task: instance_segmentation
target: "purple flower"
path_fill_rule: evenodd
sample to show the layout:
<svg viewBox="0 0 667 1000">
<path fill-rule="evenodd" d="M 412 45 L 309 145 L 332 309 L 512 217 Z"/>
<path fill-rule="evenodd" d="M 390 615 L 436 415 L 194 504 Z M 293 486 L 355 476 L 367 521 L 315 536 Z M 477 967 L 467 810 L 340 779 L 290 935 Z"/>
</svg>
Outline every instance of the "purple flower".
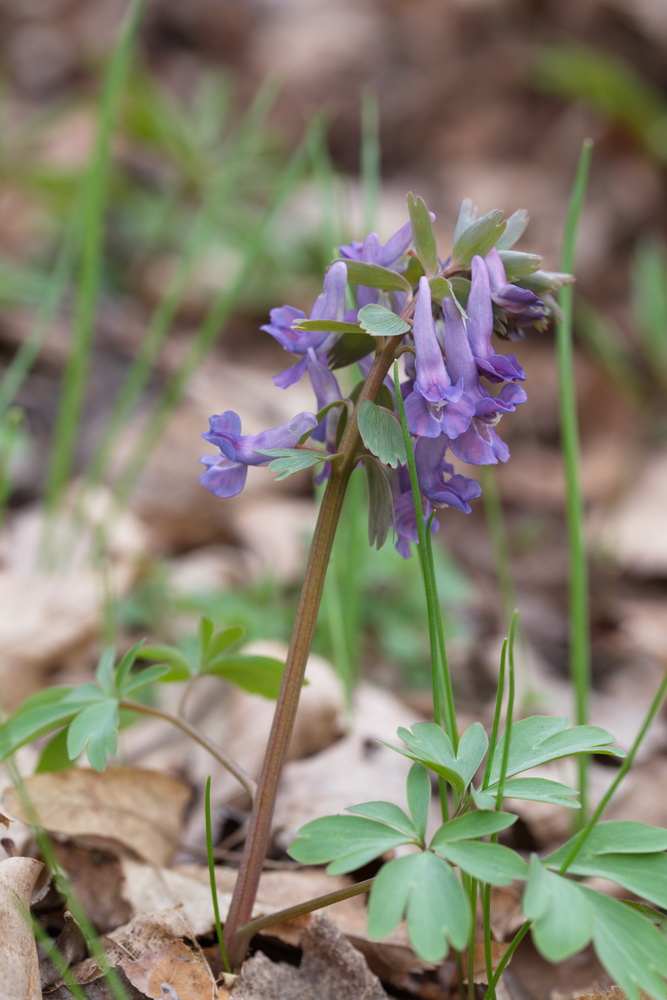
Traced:
<svg viewBox="0 0 667 1000">
<path fill-rule="evenodd" d="M 342 399 L 342 394 L 336 378 L 329 368 L 318 357 L 312 348 L 307 351 L 306 366 L 316 396 L 318 411 L 332 403 Z M 340 413 L 337 408 L 332 408 L 325 416 L 319 427 L 312 435 L 316 440 L 325 441 L 330 451 L 334 450 L 336 430 Z M 324 463 L 325 471 L 328 471 L 328 463 Z"/>
<path fill-rule="evenodd" d="M 427 278 L 421 277 L 419 284 L 419 295 L 415 311 L 413 330 L 415 353 L 416 380 L 412 391 L 405 400 L 406 416 L 410 431 L 420 437 L 435 438 L 442 434 L 453 439 L 464 432 L 470 424 L 474 411 L 473 402 L 465 395 L 463 381 L 460 377 L 453 386 L 444 360 L 441 347 L 437 338 L 431 303 L 431 292 Z"/>
<path fill-rule="evenodd" d="M 486 256 L 485 262 L 489 280 L 492 300 L 507 313 L 515 325 L 520 327 L 544 320 L 548 313 L 548 309 L 542 300 L 532 291 L 507 282 L 504 265 L 497 249 L 493 248 Z"/>
<path fill-rule="evenodd" d="M 397 270 L 396 265 L 405 254 L 412 242 L 413 236 L 411 223 L 408 222 L 389 238 L 386 244 L 381 244 L 380 239 L 377 233 L 371 233 L 362 242 L 354 241 L 339 248 L 340 257 L 348 259 L 381 266 L 390 269 Z M 379 302 L 380 295 L 377 289 L 362 286 L 358 286 L 357 299 L 360 308 L 368 304 Z M 399 297 L 397 292 L 397 302 Z"/>
<path fill-rule="evenodd" d="M 494 353 L 491 341 L 493 329 L 493 315 L 489 276 L 484 260 L 479 256 L 475 256 L 472 261 L 471 270 L 471 285 L 467 308 L 470 321 L 468 328 L 468 337 L 474 358 L 480 373 L 492 382 L 519 381 L 525 379 L 525 374 L 514 355 L 499 355 Z M 498 258 L 501 268 L 503 262 Z"/>
<path fill-rule="evenodd" d="M 302 355 L 302 359 L 273 378 L 274 383 L 281 388 L 286 388 L 300 380 L 306 369 L 306 355 L 310 349 L 321 355 L 327 352 L 337 335 L 326 331 L 302 331 L 293 329 L 293 324 L 305 319 L 338 321 L 344 319 L 347 272 L 345 264 L 339 261 L 333 264 L 325 276 L 322 292 L 314 304 L 309 317 L 302 311 L 288 305 L 272 309 L 270 313 L 270 322 L 260 328 L 272 336 L 287 350 L 294 354 Z"/>
<path fill-rule="evenodd" d="M 248 466 L 265 464 L 272 461 L 272 457 L 261 454 L 258 449 L 294 448 L 305 433 L 314 430 L 317 425 L 317 416 L 308 412 L 301 412 L 284 425 L 252 435 L 241 435 L 241 420 L 234 410 L 210 417 L 210 430 L 202 434 L 203 438 L 219 448 L 221 455 L 205 455 L 199 461 L 208 468 L 199 476 L 200 483 L 208 490 L 221 498 L 230 498 L 241 492 L 245 484 Z"/>
<path fill-rule="evenodd" d="M 451 451 L 459 458 L 471 464 L 495 464 L 499 461 L 506 461 L 509 456 L 509 449 L 493 429 L 503 413 L 512 411 L 527 398 L 523 388 L 515 384 L 506 384 L 496 398 L 481 383 L 469 339 L 469 330 L 474 321 L 472 316 L 467 325 L 450 297 L 443 301 L 445 317 L 445 331 L 444 335 L 448 369 L 452 377 L 462 381 L 465 395 L 471 400 L 474 410 L 474 415 L 467 429 L 450 442 Z"/>
</svg>

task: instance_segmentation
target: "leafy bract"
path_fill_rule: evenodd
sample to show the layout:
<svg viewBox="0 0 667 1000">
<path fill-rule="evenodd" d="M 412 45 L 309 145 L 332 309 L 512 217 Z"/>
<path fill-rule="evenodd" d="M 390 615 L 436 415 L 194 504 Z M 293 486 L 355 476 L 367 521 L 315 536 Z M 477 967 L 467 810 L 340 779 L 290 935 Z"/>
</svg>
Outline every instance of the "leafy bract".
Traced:
<svg viewBox="0 0 667 1000">
<path fill-rule="evenodd" d="M 564 717 L 532 716 L 513 723 L 512 728 L 506 775 L 510 776 L 556 759 L 583 753 L 601 753 L 617 756 L 624 756 L 623 751 L 609 745 L 615 741 L 613 735 L 602 728 L 591 726 L 576 726 L 568 728 L 569 720 Z M 505 738 L 503 734 L 496 748 L 489 783 L 496 784 L 499 780 L 503 757 Z"/>
<path fill-rule="evenodd" d="M 500 255 L 505 271 L 508 282 L 533 273 L 540 269 L 542 259 L 539 255 L 510 250 L 501 250 Z"/>
<path fill-rule="evenodd" d="M 397 416 L 386 409 L 366 399 L 362 401 L 359 411 L 358 420 L 359 431 L 366 447 L 374 455 L 379 459 L 381 463 L 396 469 L 398 464 L 405 464 L 407 459 L 401 426 Z"/>
<path fill-rule="evenodd" d="M 525 878 L 527 870 L 526 862 L 510 848 L 498 844 L 481 841 L 458 841 L 453 843 L 441 842 L 437 846 L 438 853 L 442 855 L 450 862 L 480 881 L 499 886 L 508 885 L 516 879 Z"/>
<path fill-rule="evenodd" d="M 481 723 L 473 723 L 462 735 L 459 742 L 458 753 L 454 753 L 451 741 L 441 727 L 433 723 L 416 723 L 411 730 L 403 728 L 398 729 L 398 736 L 405 742 L 407 749 L 403 750 L 390 744 L 385 744 L 408 758 L 419 762 L 445 779 L 461 794 L 467 789 L 483 759 L 488 747 L 488 739 Z"/>
<path fill-rule="evenodd" d="M 467 269 L 470 265 L 473 257 L 477 255 L 484 256 L 495 246 L 506 227 L 502 210 L 493 210 L 480 218 L 470 223 L 456 240 L 452 252 L 452 269 Z"/>
<path fill-rule="evenodd" d="M 471 839 L 497 833 L 507 828 L 517 821 L 518 815 L 497 811 L 479 810 L 466 813 L 448 821 L 441 826 L 434 835 L 430 845 L 431 849 L 437 849 L 442 845 L 458 841 Z"/>
<path fill-rule="evenodd" d="M 396 858 L 384 865 L 374 882 L 370 895 L 368 909 L 368 928 L 370 937 L 377 940 L 389 934 L 405 916 L 409 938 L 414 950 L 426 962 L 440 962 L 446 955 L 450 944 L 459 951 L 465 946 L 471 923 L 470 906 L 458 878 L 447 863 L 429 851 Z"/>
<path fill-rule="evenodd" d="M 293 449 L 283 449 L 257 450 L 262 454 L 273 457 L 273 461 L 269 463 L 268 468 L 277 474 L 277 481 L 282 480 L 323 462 L 331 461 L 335 456 L 323 451 L 303 448 Z"/>
<path fill-rule="evenodd" d="M 288 852 L 295 860 L 310 864 L 330 863 L 326 869 L 329 874 L 343 874 L 354 870 L 381 856 L 384 852 L 402 844 L 414 842 L 414 837 L 374 820 L 359 816 L 339 816 L 322 817 L 306 824 L 298 830 L 296 838 L 289 846 Z"/>
<path fill-rule="evenodd" d="M 360 330 L 360 332 L 344 334 L 330 347 L 328 354 L 328 360 L 332 369 L 336 369 L 350 365 L 376 350 L 377 344 L 374 338 Z"/>
<path fill-rule="evenodd" d="M 667 998 L 667 940 L 649 919 L 635 909 L 619 901 L 582 886 L 580 890 L 587 898 L 593 910 L 593 943 L 597 956 L 608 973 L 630 1000 L 639 1000 L 641 990 L 660 1000 Z"/>
<path fill-rule="evenodd" d="M 403 275 L 395 271 L 373 264 L 345 259 L 343 261 L 347 268 L 348 280 L 353 284 L 376 288 L 387 291 L 401 291 L 411 295 L 412 287 Z"/>
<path fill-rule="evenodd" d="M 529 218 L 528 214 L 525 209 L 518 209 L 506 220 L 506 227 L 496 243 L 496 247 L 499 251 L 510 249 L 523 234 L 528 224 Z"/>
<path fill-rule="evenodd" d="M 373 456 L 363 456 L 363 463 L 367 479 L 368 499 L 368 536 L 370 546 L 376 545 L 379 550 L 385 543 L 393 517 L 393 497 L 391 488 L 384 465 Z"/>
<path fill-rule="evenodd" d="M 423 199 L 410 193 L 407 197 L 408 208 L 412 226 L 414 244 L 417 255 L 426 275 L 430 277 L 436 273 L 439 269 L 436 240 L 430 213 Z"/>
<path fill-rule="evenodd" d="M 503 799 L 516 799 L 540 802 L 558 805 L 570 808 L 580 808 L 579 804 L 576 800 L 579 792 L 567 785 L 550 779 L 531 777 L 508 779 L 503 786 Z M 491 808 L 495 805 L 498 789 L 498 785 L 492 785 L 481 791 L 473 790 L 473 798 L 477 806 L 481 809 Z"/>
<path fill-rule="evenodd" d="M 411 327 L 394 312 L 379 304 L 368 304 L 359 310 L 358 317 L 361 328 L 372 337 L 392 337 L 404 334 L 410 331 Z"/>
<path fill-rule="evenodd" d="M 587 898 L 578 885 L 570 880 L 546 870 L 534 855 L 530 863 L 529 874 L 523 897 L 522 908 L 526 917 L 533 922 L 532 936 L 537 949 L 550 962 L 560 962 L 583 949 L 590 942 L 593 932 L 593 910 Z"/>
<path fill-rule="evenodd" d="M 292 324 L 292 329 L 299 331 L 320 332 L 329 332 L 343 334 L 358 334 L 362 332 L 362 329 L 358 323 L 354 323 L 332 320 L 323 318 L 314 320 L 306 319 L 298 321 Z"/>
</svg>

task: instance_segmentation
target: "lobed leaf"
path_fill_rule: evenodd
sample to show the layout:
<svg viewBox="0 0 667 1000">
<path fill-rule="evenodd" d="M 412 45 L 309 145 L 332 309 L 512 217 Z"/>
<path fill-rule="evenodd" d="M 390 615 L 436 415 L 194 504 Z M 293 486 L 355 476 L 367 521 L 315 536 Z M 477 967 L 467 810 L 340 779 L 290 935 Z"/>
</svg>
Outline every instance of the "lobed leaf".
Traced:
<svg viewBox="0 0 667 1000">
<path fill-rule="evenodd" d="M 154 644 L 152 645 L 144 645 L 138 653 L 138 658 L 144 660 L 154 660 L 166 663 L 170 667 L 169 671 L 161 676 L 161 681 L 166 683 L 177 682 L 187 680 L 196 675 L 198 671 L 198 665 L 193 664 L 183 651 L 173 646 L 165 644 Z"/>
<path fill-rule="evenodd" d="M 414 825 L 418 833 L 419 839 L 423 841 L 425 837 L 431 798 L 431 785 L 428 771 L 421 763 L 415 762 L 409 770 L 406 787 L 408 806 Z"/>
<path fill-rule="evenodd" d="M 529 222 L 529 216 L 525 209 L 518 209 L 507 218 L 506 228 L 495 245 L 498 250 L 507 250 L 512 247 L 523 234 Z"/>
<path fill-rule="evenodd" d="M 635 821 L 604 821 L 595 825 L 586 839 L 577 856 L 578 859 L 605 854 L 626 853 L 624 854 L 658 852 L 667 850 L 667 830 Z M 549 864 L 553 866 L 562 864 L 581 835 L 577 835 L 548 857 Z"/>
<path fill-rule="evenodd" d="M 414 824 L 401 808 L 392 803 L 384 801 L 371 801 L 347 808 L 348 812 L 381 822 L 404 833 L 413 840 L 418 839 L 418 834 Z"/>
<path fill-rule="evenodd" d="M 329 349 L 328 356 L 330 366 L 333 370 L 347 366 L 369 355 L 376 349 L 377 345 L 373 337 L 365 332 L 343 334 Z"/>
<path fill-rule="evenodd" d="M 143 638 L 123 655 L 115 669 L 112 688 L 108 693 L 117 693 L 121 691 L 132 670 L 144 641 Z"/>
<path fill-rule="evenodd" d="M 667 909 L 667 853 L 656 852 L 644 854 L 631 853 L 605 854 L 593 857 L 577 857 L 567 869 L 574 874 L 589 877 L 596 876 L 612 880 L 636 895 L 642 897 L 656 905 Z M 547 862 L 552 868 L 552 862 L 550 857 Z"/>
<path fill-rule="evenodd" d="M 387 743 L 390 748 L 413 760 L 417 761 L 447 780 L 462 795 L 466 790 L 483 759 L 488 747 L 488 739 L 481 724 L 476 722 L 463 733 L 459 742 L 458 755 L 454 754 L 451 741 L 441 727 L 433 723 L 418 723 L 412 726 L 412 731 L 402 728 L 398 729 L 398 736 L 406 743 L 407 751 Z"/>
<path fill-rule="evenodd" d="M 368 499 L 368 536 L 370 546 L 376 545 L 379 550 L 384 544 L 393 518 L 393 497 L 391 487 L 384 466 L 373 456 L 363 456 L 363 463 L 367 481 Z"/>
<path fill-rule="evenodd" d="M 221 630 L 214 635 L 208 644 L 206 652 L 206 660 L 209 661 L 226 651 L 232 646 L 237 644 L 244 638 L 246 631 L 245 626 L 240 625 Z"/>
<path fill-rule="evenodd" d="M 462 841 L 453 843 L 444 842 L 438 843 L 438 853 L 473 877 L 487 883 L 500 886 L 509 885 L 513 880 L 526 878 L 527 864 L 516 852 L 502 845 L 481 841 Z"/>
<path fill-rule="evenodd" d="M 401 291 L 412 296 L 412 287 L 404 276 L 395 271 L 374 264 L 344 259 L 350 283 L 379 289 L 387 291 Z"/>
<path fill-rule="evenodd" d="M 221 656 L 206 665 L 202 670 L 202 675 L 213 675 L 227 680 L 246 691 L 273 700 L 278 697 L 284 671 L 284 663 L 280 660 L 272 657 L 250 654 L 237 654 L 230 656 Z"/>
<path fill-rule="evenodd" d="M 359 310 L 358 317 L 363 330 L 372 337 L 392 337 L 407 333 L 411 330 L 410 325 L 390 309 L 378 304 L 368 304 Z"/>
<path fill-rule="evenodd" d="M 425 273 L 428 277 L 437 273 L 439 267 L 436 242 L 431 215 L 425 203 L 421 197 L 416 197 L 410 192 L 407 196 L 408 209 L 412 226 L 414 247 L 418 258 L 423 267 Z"/>
<path fill-rule="evenodd" d="M 400 464 L 406 464 L 407 460 L 402 432 L 399 419 L 391 412 L 367 399 L 362 401 L 358 416 L 358 426 L 363 441 L 368 450 L 379 459 L 382 464 L 395 468 Z"/>
<path fill-rule="evenodd" d="M 160 680 L 163 680 L 167 674 L 171 672 L 171 667 L 167 664 L 158 664 L 143 669 L 128 680 L 118 694 L 121 699 L 126 698 L 131 695 L 135 696 L 138 691 Z"/>
<path fill-rule="evenodd" d="M 493 834 L 507 828 L 517 821 L 518 815 L 497 811 L 478 810 L 470 812 L 450 820 L 443 824 L 435 833 L 430 844 L 431 849 L 439 849 L 442 845 L 462 840 L 470 840 L 475 838 Z"/>
<path fill-rule="evenodd" d="M 522 908 L 525 916 L 534 923 L 531 933 L 537 950 L 550 962 L 561 962 L 583 949 L 591 940 L 593 933 L 593 910 L 588 900 L 578 885 L 572 881 L 545 869 L 537 857 L 533 856 L 530 863 L 529 874 L 522 902 Z"/>
<path fill-rule="evenodd" d="M 107 757 L 113 756 L 117 751 L 119 717 L 117 699 L 103 699 L 79 712 L 71 722 L 67 731 L 67 752 L 71 760 L 75 759 L 85 750 L 91 766 L 98 771 L 103 771 L 107 763 Z"/>
<path fill-rule="evenodd" d="M 469 269 L 473 257 L 477 255 L 484 257 L 496 244 L 506 227 L 503 211 L 493 210 L 470 224 L 466 227 L 456 241 L 452 251 L 452 269 Z"/>
<path fill-rule="evenodd" d="M 460 883 L 450 866 L 431 852 L 426 851 L 394 859 L 384 865 L 376 878 L 370 893 L 368 908 L 368 933 L 375 941 L 389 935 L 405 916 L 411 944 L 418 956 L 428 962 L 440 962 L 447 955 L 450 942 L 459 951 L 465 946 L 471 923 L 471 915 L 469 903 Z"/>
<path fill-rule="evenodd" d="M 580 808 L 579 802 L 573 800 L 578 796 L 579 792 L 562 783 L 549 779 L 529 777 L 508 779 L 503 785 L 503 799 L 516 799 L 548 803 L 570 808 Z M 482 791 L 473 791 L 473 797 L 476 804 L 479 808 L 493 808 L 497 797 L 497 785 L 492 785 Z"/>
<path fill-rule="evenodd" d="M 326 817 L 309 822 L 298 830 L 296 838 L 289 846 L 288 852 L 295 860 L 310 864 L 330 863 L 327 868 L 328 874 L 342 874 L 352 871 L 381 856 L 386 851 L 403 844 L 412 842 L 413 838 L 382 823 L 359 816 L 339 816 Z"/>
</svg>

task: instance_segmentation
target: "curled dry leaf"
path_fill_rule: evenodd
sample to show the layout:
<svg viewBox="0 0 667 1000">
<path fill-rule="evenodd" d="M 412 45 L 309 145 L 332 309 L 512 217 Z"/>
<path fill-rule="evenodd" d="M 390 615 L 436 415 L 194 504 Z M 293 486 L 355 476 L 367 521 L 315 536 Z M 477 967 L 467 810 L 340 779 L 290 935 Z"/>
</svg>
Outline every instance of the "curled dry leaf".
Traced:
<svg viewBox="0 0 667 1000">
<path fill-rule="evenodd" d="M 183 815 L 190 794 L 189 789 L 180 781 L 166 774 L 134 768 L 112 768 L 102 773 L 84 769 L 35 775 L 25 780 L 24 790 L 42 825 L 49 833 L 62 835 L 129 852 L 157 864 L 167 864 L 179 845 Z M 3 801 L 8 812 L 27 822 L 27 818 L 15 791 L 9 788 L 4 794 Z"/>
<path fill-rule="evenodd" d="M 0 996 L 5 1000 L 41 1000 L 41 992 L 37 950 L 30 923 L 29 910 L 33 889 L 43 867 L 42 863 L 34 859 L 14 857 L 0 862 Z"/>
<path fill-rule="evenodd" d="M 148 950 L 138 959 L 122 959 L 119 964 L 132 984 L 152 1000 L 162 1000 L 166 997 L 176 996 L 181 1000 L 216 1000 L 219 996 L 211 971 L 201 955 L 195 953 L 180 940 L 173 940 L 160 950 Z"/>
</svg>

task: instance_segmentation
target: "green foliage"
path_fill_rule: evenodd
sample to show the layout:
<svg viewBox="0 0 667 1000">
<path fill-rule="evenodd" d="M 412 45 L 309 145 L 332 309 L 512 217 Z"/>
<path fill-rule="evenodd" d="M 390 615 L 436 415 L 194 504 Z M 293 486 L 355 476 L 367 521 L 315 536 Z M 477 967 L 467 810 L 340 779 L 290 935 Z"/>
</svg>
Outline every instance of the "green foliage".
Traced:
<svg viewBox="0 0 667 1000">
<path fill-rule="evenodd" d="M 326 452 L 317 451 L 310 449 L 295 449 L 284 448 L 280 449 L 262 450 L 259 453 L 271 456 L 276 456 L 267 468 L 277 473 L 277 482 L 321 463 L 332 460 L 336 457 Z"/>
<path fill-rule="evenodd" d="M 399 463 L 404 464 L 406 460 L 406 452 L 400 425 L 396 415 L 389 410 L 369 400 L 364 400 L 359 410 L 358 419 L 359 430 L 363 441 L 368 450 L 379 459 L 382 464 L 395 468 Z"/>
<path fill-rule="evenodd" d="M 473 257 L 477 255 L 484 256 L 495 246 L 505 229 L 506 223 L 500 210 L 493 210 L 480 218 L 470 222 L 456 239 L 452 252 L 452 263 L 449 270 L 464 270 L 469 268 Z"/>
<path fill-rule="evenodd" d="M 423 199 L 408 193 L 407 201 L 412 227 L 416 252 L 425 274 L 429 277 L 436 274 L 439 269 L 436 240 L 429 211 Z"/>
<path fill-rule="evenodd" d="M 412 287 L 406 278 L 401 274 L 378 265 L 340 258 L 346 264 L 348 279 L 352 284 L 359 284 L 387 291 L 400 291 L 412 296 Z"/>
<path fill-rule="evenodd" d="M 533 923 L 532 938 L 539 952 L 551 962 L 560 962 L 581 950 L 590 942 L 593 932 L 593 911 L 589 901 L 580 887 L 570 880 L 546 870 L 537 857 L 533 856 L 530 863 L 530 869 L 522 902 L 524 915 Z"/>
<path fill-rule="evenodd" d="M 409 324 L 402 320 L 393 312 L 382 305 L 374 304 L 368 304 L 359 310 L 358 316 L 361 327 L 370 335 L 374 337 L 392 337 L 407 333 L 411 329 Z"/>
<path fill-rule="evenodd" d="M 421 763 L 451 784 L 459 794 L 463 794 L 469 786 L 485 755 L 488 745 L 488 739 L 481 723 L 474 723 L 463 734 L 460 739 L 457 754 L 455 754 L 449 736 L 435 723 L 418 723 L 413 726 L 411 731 L 401 727 L 397 733 L 405 743 L 407 750 L 385 744 L 399 753 Z"/>
</svg>

